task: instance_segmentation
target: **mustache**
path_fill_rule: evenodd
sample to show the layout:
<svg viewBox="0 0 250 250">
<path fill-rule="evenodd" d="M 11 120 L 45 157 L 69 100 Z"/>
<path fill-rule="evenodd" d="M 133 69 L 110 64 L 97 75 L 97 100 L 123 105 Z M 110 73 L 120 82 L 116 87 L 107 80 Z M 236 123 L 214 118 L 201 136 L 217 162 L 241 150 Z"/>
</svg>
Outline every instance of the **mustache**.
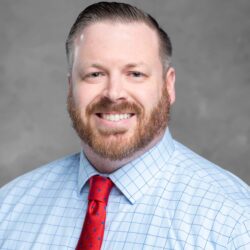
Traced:
<svg viewBox="0 0 250 250">
<path fill-rule="evenodd" d="M 105 113 L 114 112 L 127 113 L 131 113 L 139 115 L 143 112 L 143 108 L 139 104 L 133 103 L 126 101 L 113 102 L 113 101 L 106 97 L 104 97 L 99 100 L 99 101 L 88 106 L 86 110 L 87 115 L 90 115 L 94 113 Z"/>
</svg>

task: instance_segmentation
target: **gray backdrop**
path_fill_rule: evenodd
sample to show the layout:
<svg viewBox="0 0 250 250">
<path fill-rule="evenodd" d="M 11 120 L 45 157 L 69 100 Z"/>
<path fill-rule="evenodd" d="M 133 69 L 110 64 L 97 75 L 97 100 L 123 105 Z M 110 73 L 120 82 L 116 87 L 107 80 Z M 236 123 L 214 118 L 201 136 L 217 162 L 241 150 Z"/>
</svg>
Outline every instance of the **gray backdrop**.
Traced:
<svg viewBox="0 0 250 250">
<path fill-rule="evenodd" d="M 250 183 L 250 100 L 250 0 L 172 0 L 162 1 L 138 0 L 127 2 L 135 4 L 155 16 L 167 31 L 172 39 L 174 50 L 174 63 L 177 73 L 177 100 L 172 112 L 171 129 L 173 134 L 177 139 L 208 159 L 229 170 Z M 79 142 L 71 126 L 66 110 L 67 81 L 64 48 L 64 42 L 70 27 L 81 9 L 95 1 L 65 0 L 0 0 L 0 118 L 1 123 L 0 132 L 0 186 L 17 176 L 43 164 L 62 156 L 79 150 Z"/>
</svg>

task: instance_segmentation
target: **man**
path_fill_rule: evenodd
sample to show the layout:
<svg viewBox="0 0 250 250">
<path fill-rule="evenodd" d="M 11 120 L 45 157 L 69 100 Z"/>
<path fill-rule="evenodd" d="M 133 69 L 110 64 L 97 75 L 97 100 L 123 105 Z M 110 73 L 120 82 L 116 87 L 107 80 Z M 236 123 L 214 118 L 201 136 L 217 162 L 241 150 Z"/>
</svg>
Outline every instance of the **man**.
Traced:
<svg viewBox="0 0 250 250">
<path fill-rule="evenodd" d="M 172 52 L 171 43 L 168 36 L 151 16 L 128 4 L 102 2 L 90 6 L 81 13 L 72 27 L 66 43 L 69 82 L 68 109 L 74 127 L 81 140 L 82 152 L 58 160 L 18 178 L 0 190 L 0 249 L 172 249 L 250 249 L 250 196 L 249 187 L 235 176 L 204 159 L 173 139 L 168 128 L 170 106 L 175 102 L 175 72 L 170 62 Z M 104 200 L 93 198 L 95 193 L 100 194 L 106 182 L 110 183 Z M 99 182 L 97 189 L 92 189 L 97 178 Z M 99 213 L 99 206 L 103 206 L 103 210 Z"/>
</svg>

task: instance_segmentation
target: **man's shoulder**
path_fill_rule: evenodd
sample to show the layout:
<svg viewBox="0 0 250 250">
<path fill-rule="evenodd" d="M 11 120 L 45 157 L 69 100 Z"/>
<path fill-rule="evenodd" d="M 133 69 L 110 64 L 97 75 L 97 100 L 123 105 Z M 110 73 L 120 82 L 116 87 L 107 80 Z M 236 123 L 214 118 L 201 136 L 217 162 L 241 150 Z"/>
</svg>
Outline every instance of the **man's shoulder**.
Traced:
<svg viewBox="0 0 250 250">
<path fill-rule="evenodd" d="M 7 184 L 0 189 L 0 201 L 2 201 L 7 197 L 15 196 L 19 196 L 23 194 L 28 190 L 35 188 L 43 188 L 48 187 L 56 183 L 61 181 L 65 178 L 70 178 L 78 172 L 79 161 L 80 157 L 80 153 L 74 153 L 76 154 L 69 155 L 56 160 L 41 166 L 23 175 L 18 177 Z"/>
<path fill-rule="evenodd" d="M 232 246 L 240 246 L 243 244 L 249 244 L 249 234 L 248 229 L 250 225 L 250 191 L 249 186 L 235 175 L 197 154 L 190 149 L 178 142 L 174 141 L 174 151 L 169 160 L 167 161 L 162 169 L 163 173 L 157 180 L 157 185 L 161 187 L 160 192 L 157 188 L 157 194 L 160 199 L 159 203 L 164 211 L 174 211 L 171 218 L 172 224 L 182 222 L 182 226 L 186 225 L 188 230 L 197 229 L 201 232 L 200 235 L 206 237 L 205 235 L 209 233 L 209 237 L 216 240 L 215 242 L 229 248 Z M 170 213 L 166 213 L 168 217 Z"/>
<path fill-rule="evenodd" d="M 175 151 L 171 159 L 170 164 L 172 165 L 179 183 L 183 183 L 188 187 L 192 186 L 196 190 L 202 190 L 208 194 L 212 192 L 217 194 L 227 200 L 237 203 L 241 206 L 246 208 L 250 206 L 250 189 L 248 185 L 234 174 L 213 163 L 194 152 L 190 149 L 175 140 Z"/>
</svg>

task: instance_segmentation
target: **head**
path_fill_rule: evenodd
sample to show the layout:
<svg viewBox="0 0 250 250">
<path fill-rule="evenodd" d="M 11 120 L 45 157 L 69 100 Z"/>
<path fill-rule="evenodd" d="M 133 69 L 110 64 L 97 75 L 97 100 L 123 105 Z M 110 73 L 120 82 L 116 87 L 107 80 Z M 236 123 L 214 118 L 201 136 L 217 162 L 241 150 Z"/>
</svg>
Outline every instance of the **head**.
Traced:
<svg viewBox="0 0 250 250">
<path fill-rule="evenodd" d="M 151 16 L 132 6 L 122 3 L 101 2 L 90 6 L 80 13 L 69 34 L 66 44 L 66 48 L 69 70 L 69 83 L 68 110 L 75 129 L 84 144 L 91 148 L 98 155 L 109 160 L 121 160 L 131 156 L 136 152 L 145 148 L 151 143 L 162 136 L 168 124 L 169 119 L 170 105 L 175 101 L 175 93 L 174 89 L 175 75 L 174 69 L 170 65 L 172 50 L 171 44 L 168 36 Z"/>
<path fill-rule="evenodd" d="M 137 22 L 146 24 L 155 31 L 159 40 L 159 55 L 162 61 L 165 72 L 170 65 L 170 62 L 172 54 L 172 45 L 169 37 L 167 33 L 161 28 L 156 20 L 150 15 L 135 7 L 125 3 L 109 2 L 98 2 L 100 3 L 93 4 L 89 6 L 80 13 L 71 28 L 66 41 L 66 51 L 68 67 L 69 72 L 71 71 L 74 59 L 74 43 L 77 36 L 87 27 L 92 24 L 99 22 L 109 21 L 113 23 L 122 23 L 126 24 L 133 23 Z"/>
</svg>

